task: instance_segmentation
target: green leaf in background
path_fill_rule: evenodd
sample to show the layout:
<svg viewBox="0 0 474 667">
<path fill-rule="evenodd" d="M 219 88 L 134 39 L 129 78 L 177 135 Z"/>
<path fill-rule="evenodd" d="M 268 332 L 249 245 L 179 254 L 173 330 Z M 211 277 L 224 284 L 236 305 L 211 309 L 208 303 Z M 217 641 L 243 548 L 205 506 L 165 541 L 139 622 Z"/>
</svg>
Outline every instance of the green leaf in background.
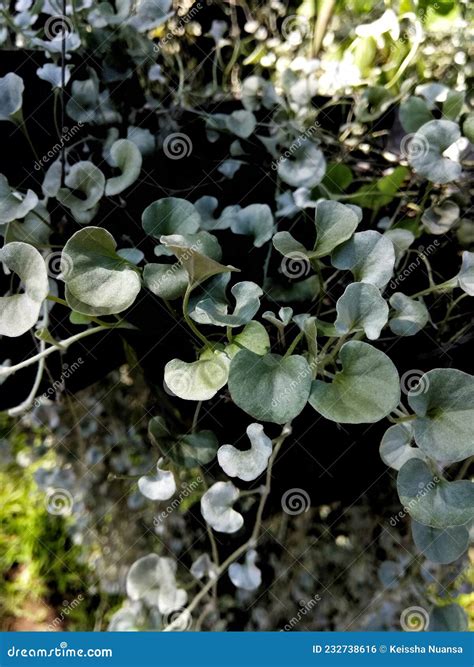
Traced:
<svg viewBox="0 0 474 667">
<path fill-rule="evenodd" d="M 463 525 L 472 519 L 474 511 L 474 483 L 464 480 L 449 482 L 437 474 L 433 473 L 425 462 L 419 459 L 412 458 L 403 465 L 398 473 L 397 482 L 398 493 L 402 503 L 407 509 L 411 517 L 423 525 L 441 529 Z"/>
<path fill-rule="evenodd" d="M 353 202 L 359 206 L 377 211 L 381 208 L 388 205 L 399 191 L 403 183 L 409 175 L 409 168 L 402 166 L 397 166 L 391 173 L 367 185 L 362 186 L 357 192 L 352 195 Z"/>
<path fill-rule="evenodd" d="M 313 381 L 309 402 L 314 409 L 329 420 L 344 423 L 371 423 L 383 419 L 398 405 L 400 398 L 399 375 L 394 365 L 387 355 L 366 343 L 358 341 L 350 341 L 342 346 L 340 353 L 342 368 L 336 375 L 333 382 Z"/>
<path fill-rule="evenodd" d="M 307 362 L 302 356 L 294 355 L 285 358 L 276 354 L 268 354 L 261 356 L 245 349 L 239 352 L 232 360 L 229 375 L 229 389 L 233 402 L 248 414 L 260 421 L 266 421 L 283 424 L 293 419 L 302 411 L 308 399 L 311 385 L 311 370 Z"/>
<path fill-rule="evenodd" d="M 164 418 L 161 415 L 153 418 L 149 421 L 148 428 L 148 433 L 150 438 L 156 445 L 164 456 L 168 457 L 176 464 L 191 468 L 201 465 L 206 465 L 214 459 L 219 445 L 215 435 L 211 430 L 206 430 L 179 435 L 171 434 L 166 425 Z"/>
<path fill-rule="evenodd" d="M 409 133 L 414 133 L 423 125 L 433 119 L 433 115 L 429 109 L 427 103 L 420 97 L 412 96 L 400 104 L 399 113 L 400 121 L 404 130 Z"/>
<path fill-rule="evenodd" d="M 37 323 L 42 304 L 48 294 L 48 279 L 46 266 L 42 256 L 33 246 L 22 242 L 13 242 L 5 245 L 0 251 L 0 260 L 6 267 L 20 278 L 24 289 L 23 293 L 0 297 L 0 335 L 11 337 L 21 336 Z"/>
<path fill-rule="evenodd" d="M 337 317 L 335 324 L 336 331 L 340 334 L 347 334 L 353 332 L 363 331 L 369 340 L 376 340 L 388 320 L 389 308 L 376 286 L 367 283 L 357 282 L 349 285 L 336 303 Z"/>
<path fill-rule="evenodd" d="M 67 242 L 62 253 L 62 271 L 66 285 L 65 295 L 69 305 L 74 310 L 85 315 L 107 315 L 120 313 L 133 304 L 141 288 L 140 278 L 135 268 L 117 254 L 115 241 L 112 235 L 104 229 L 96 227 L 87 227 L 75 233 Z"/>
<path fill-rule="evenodd" d="M 414 423 L 414 434 L 417 445 L 431 458 L 450 463 L 463 460 L 474 454 L 474 377 L 457 369 L 434 369 L 423 375 L 418 384 L 408 393 L 408 401 L 416 416 Z"/>
</svg>

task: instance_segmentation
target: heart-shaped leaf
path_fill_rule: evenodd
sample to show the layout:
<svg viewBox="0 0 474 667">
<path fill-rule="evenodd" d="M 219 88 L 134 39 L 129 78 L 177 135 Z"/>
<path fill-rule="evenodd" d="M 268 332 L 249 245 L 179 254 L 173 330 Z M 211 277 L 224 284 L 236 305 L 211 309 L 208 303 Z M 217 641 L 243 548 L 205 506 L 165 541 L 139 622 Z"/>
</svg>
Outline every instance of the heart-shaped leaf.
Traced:
<svg viewBox="0 0 474 667">
<path fill-rule="evenodd" d="M 157 463 L 157 473 L 154 475 L 148 475 L 140 477 L 138 481 L 138 488 L 143 495 L 150 500 L 161 501 L 170 499 L 176 491 L 176 485 L 173 473 L 170 471 L 166 471 L 159 468 L 160 462 Z"/>
<path fill-rule="evenodd" d="M 192 234 L 198 231 L 200 222 L 200 218 L 199 214 L 192 203 L 180 198 L 168 197 L 156 201 L 149 205 L 144 211 L 142 217 L 142 224 L 143 228 L 147 234 L 157 238 L 164 236 L 176 234 Z"/>
<path fill-rule="evenodd" d="M 411 526 L 413 539 L 417 548 L 431 561 L 440 564 L 448 564 L 457 560 L 467 549 L 469 542 L 469 532 L 465 526 L 456 526 L 440 529 L 424 525 L 412 520 Z"/>
<path fill-rule="evenodd" d="M 275 354 L 268 354 L 261 356 L 248 350 L 242 350 L 232 359 L 229 375 L 229 390 L 234 403 L 254 418 L 260 421 L 268 421 L 280 424 L 290 421 L 302 411 L 308 399 L 311 383 L 311 370 L 305 358 L 296 354 L 285 358 Z"/>
<path fill-rule="evenodd" d="M 121 193 L 136 181 L 140 174 L 142 163 L 142 156 L 140 151 L 133 142 L 125 139 L 120 139 L 113 144 L 110 150 L 110 161 L 113 166 L 118 168 L 122 173 L 118 176 L 108 179 L 105 186 L 105 194 L 108 196 L 114 196 Z"/>
<path fill-rule="evenodd" d="M 252 204 L 240 210 L 235 217 L 231 219 L 231 228 L 233 233 L 252 236 L 254 240 L 254 246 L 258 248 L 271 239 L 274 225 L 273 217 L 270 208 L 265 204 Z"/>
<path fill-rule="evenodd" d="M 263 290 L 253 282 L 246 281 L 235 284 L 232 288 L 231 291 L 236 303 L 234 311 L 231 315 L 227 313 L 227 302 L 218 302 L 211 298 L 207 298 L 200 301 L 196 304 L 193 316 L 198 321 L 203 323 L 229 327 L 239 327 L 250 322 L 259 309 L 260 305 L 260 298 L 263 294 Z"/>
<path fill-rule="evenodd" d="M 62 270 L 66 285 L 66 299 L 73 310 L 86 315 L 106 315 L 119 313 L 133 304 L 141 288 L 140 278 L 135 268 L 116 253 L 116 244 L 112 235 L 104 229 L 95 227 L 88 227 L 75 233 L 65 245 L 62 256 Z"/>
<path fill-rule="evenodd" d="M 176 575 L 177 565 L 175 561 L 167 557 L 160 557 L 155 554 L 150 554 L 135 561 L 128 571 L 126 584 L 127 594 L 131 600 L 141 600 L 153 607 L 157 607 L 161 614 L 166 614 L 181 608 L 187 603 L 187 592 L 176 587 Z"/>
<path fill-rule="evenodd" d="M 448 482 L 439 475 L 433 473 L 425 462 L 418 459 L 411 459 L 404 464 L 398 473 L 397 482 L 398 493 L 402 503 L 407 509 L 412 518 L 424 525 L 441 529 L 465 524 L 472 519 L 474 508 L 474 483 L 464 480 Z"/>
<path fill-rule="evenodd" d="M 394 425 L 388 428 L 383 437 L 380 446 L 379 452 L 382 459 L 386 465 L 398 471 L 409 459 L 416 458 L 426 460 L 425 454 L 417 447 L 411 445 L 413 438 L 413 429 L 411 424 L 407 422 Z"/>
<path fill-rule="evenodd" d="M 13 72 L 10 72 L 0 79 L 0 121 L 11 121 L 17 123 L 21 121 L 21 110 L 23 101 L 24 83 L 22 78 Z"/>
<path fill-rule="evenodd" d="M 330 200 L 323 200 L 318 202 L 315 211 L 316 241 L 314 257 L 322 257 L 328 255 L 338 246 L 351 237 L 360 221 L 359 214 L 354 207 Z"/>
<path fill-rule="evenodd" d="M 423 302 L 411 298 L 400 292 L 396 292 L 390 298 L 390 304 L 395 311 L 395 315 L 391 317 L 389 324 L 390 328 L 395 335 L 406 336 L 412 336 L 422 330 L 429 320 L 429 314 L 427 309 Z"/>
<path fill-rule="evenodd" d="M 230 444 L 221 446 L 217 452 L 217 456 L 219 464 L 226 474 L 230 477 L 237 477 L 244 481 L 252 481 L 262 474 L 266 468 L 272 452 L 272 441 L 264 432 L 263 426 L 259 424 L 253 423 L 248 426 L 246 432 L 251 444 L 251 448 L 246 450 L 240 450 Z"/>
<path fill-rule="evenodd" d="M 289 232 L 277 232 L 273 238 L 273 244 L 280 253 L 287 257 L 314 259 L 330 254 L 334 248 L 350 238 L 354 232 L 360 220 L 359 216 L 354 207 L 330 200 L 320 200 L 315 209 L 315 217 L 316 239 L 313 250 L 309 250 L 302 244 L 295 240 Z"/>
<path fill-rule="evenodd" d="M 443 184 L 457 180 L 461 176 L 462 168 L 460 164 L 442 154 L 461 137 L 458 124 L 448 120 L 432 120 L 420 127 L 412 139 L 408 147 L 408 161 L 414 170 L 421 176 L 435 183 Z"/>
<path fill-rule="evenodd" d="M 389 309 L 387 304 L 380 294 L 379 290 L 374 285 L 360 282 L 350 284 L 336 303 L 337 317 L 335 324 L 336 331 L 340 334 L 345 334 L 353 332 L 364 331 L 369 340 L 377 339 L 388 320 Z"/>
<path fill-rule="evenodd" d="M 256 119 L 254 115 L 251 111 L 243 110 L 238 110 L 225 117 L 225 124 L 228 130 L 239 137 L 245 139 L 249 137 L 254 131 L 256 127 Z"/>
<path fill-rule="evenodd" d="M 404 130 L 409 133 L 415 133 L 421 126 L 430 121 L 433 120 L 433 116 L 429 109 L 427 104 L 421 97 L 411 96 L 408 99 L 400 104 L 399 113 L 399 118 Z"/>
<path fill-rule="evenodd" d="M 244 565 L 237 563 L 232 563 L 229 567 L 228 573 L 230 579 L 236 588 L 248 591 L 256 590 L 261 584 L 262 580 L 262 575 L 260 570 L 255 564 L 257 557 L 257 553 L 253 548 L 247 552 Z"/>
<path fill-rule="evenodd" d="M 24 289 L 24 293 L 0 297 L 0 335 L 11 337 L 16 337 L 25 333 L 37 323 L 42 304 L 48 293 L 48 279 L 46 265 L 40 253 L 31 245 L 21 242 L 13 242 L 5 245 L 0 251 L 0 260 L 11 271 L 17 274 L 20 279 Z"/>
<path fill-rule="evenodd" d="M 340 353 L 342 368 L 331 383 L 314 380 L 309 401 L 315 410 L 328 419 L 341 423 L 372 423 L 383 419 L 398 405 L 400 398 L 399 376 L 395 366 L 386 355 L 369 344 L 359 341 L 350 341 L 342 346 Z"/>
<path fill-rule="evenodd" d="M 283 153 L 278 162 L 277 171 L 278 175 L 282 181 L 294 187 L 303 187 L 312 188 L 320 183 L 324 176 L 326 168 L 326 162 L 322 151 L 313 143 L 307 140 L 301 143 L 297 148 L 287 155 Z"/>
<path fill-rule="evenodd" d="M 203 401 L 213 398 L 219 389 L 226 385 L 228 377 L 230 360 L 225 353 L 218 351 L 206 350 L 196 362 L 187 363 L 178 359 L 174 359 L 166 364 L 164 376 L 167 387 L 177 396 L 185 400 Z"/>
<path fill-rule="evenodd" d="M 203 495 L 201 499 L 201 512 L 203 517 L 210 527 L 218 532 L 229 533 L 233 533 L 239 530 L 243 525 L 244 521 L 242 515 L 232 508 L 239 496 L 239 490 L 234 486 L 232 482 L 215 482 Z"/>
<path fill-rule="evenodd" d="M 143 273 L 143 280 L 146 287 L 154 294 L 166 300 L 173 300 L 183 296 L 188 285 L 188 275 L 186 270 L 179 263 L 171 264 L 166 264 L 150 263 L 145 265 Z"/>
<path fill-rule="evenodd" d="M 395 252 L 392 241 L 387 236 L 372 230 L 356 233 L 353 237 L 334 251 L 331 258 L 331 263 L 337 268 L 351 271 L 356 281 L 366 283 L 370 283 L 380 288 L 384 288 L 392 276 L 395 263 Z"/>
<path fill-rule="evenodd" d="M 193 563 L 190 569 L 191 574 L 198 580 L 208 577 L 208 578 L 213 580 L 217 577 L 216 570 L 217 568 L 210 558 L 209 554 L 205 553 L 199 556 Z"/>
<path fill-rule="evenodd" d="M 474 454 L 474 376 L 455 369 L 434 369 L 423 375 L 417 386 L 412 389 L 408 395 L 408 401 L 416 416 L 414 423 L 414 435 L 417 444 L 427 455 L 435 459 L 449 463 L 463 460 Z"/>
</svg>

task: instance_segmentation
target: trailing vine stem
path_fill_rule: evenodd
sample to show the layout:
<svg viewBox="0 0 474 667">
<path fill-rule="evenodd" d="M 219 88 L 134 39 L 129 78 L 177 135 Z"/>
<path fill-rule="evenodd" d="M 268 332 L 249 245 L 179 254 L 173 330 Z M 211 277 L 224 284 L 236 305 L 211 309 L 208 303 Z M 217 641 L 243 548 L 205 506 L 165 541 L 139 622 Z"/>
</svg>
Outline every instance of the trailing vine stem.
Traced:
<svg viewBox="0 0 474 667">
<path fill-rule="evenodd" d="M 229 566 L 250 549 L 255 547 L 260 536 L 263 514 L 265 507 L 271 489 L 272 467 L 284 442 L 291 435 L 292 431 L 291 422 L 284 425 L 280 434 L 274 441 L 274 448 L 269 460 L 266 473 L 265 484 L 262 490 L 255 523 L 250 538 L 240 546 L 218 567 L 214 578 L 209 580 L 201 589 L 185 609 L 170 623 L 162 630 L 166 632 L 172 631 L 180 627 L 181 621 L 187 617 L 196 608 L 199 603 L 216 584 L 218 580 L 227 570 Z"/>
</svg>

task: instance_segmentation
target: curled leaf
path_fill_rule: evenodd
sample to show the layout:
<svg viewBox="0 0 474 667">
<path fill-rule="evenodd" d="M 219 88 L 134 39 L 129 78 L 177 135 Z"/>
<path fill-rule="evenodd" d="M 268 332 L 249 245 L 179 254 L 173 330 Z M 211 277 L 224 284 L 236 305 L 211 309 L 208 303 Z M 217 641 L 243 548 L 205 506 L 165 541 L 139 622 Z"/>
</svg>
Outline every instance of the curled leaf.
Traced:
<svg viewBox="0 0 474 667">
<path fill-rule="evenodd" d="M 259 424 L 253 423 L 248 426 L 246 432 L 251 444 L 251 448 L 243 451 L 238 449 L 231 444 L 221 446 L 217 452 L 217 456 L 219 464 L 226 474 L 230 477 L 237 477 L 244 481 L 252 481 L 262 474 L 266 468 L 272 452 L 272 441 L 264 432 L 263 426 Z"/>
<path fill-rule="evenodd" d="M 242 527 L 244 522 L 241 514 L 233 509 L 233 505 L 239 497 L 239 490 L 230 482 L 215 482 L 203 495 L 201 499 L 201 512 L 204 519 L 216 532 L 233 533 L 237 531 Z"/>
</svg>

